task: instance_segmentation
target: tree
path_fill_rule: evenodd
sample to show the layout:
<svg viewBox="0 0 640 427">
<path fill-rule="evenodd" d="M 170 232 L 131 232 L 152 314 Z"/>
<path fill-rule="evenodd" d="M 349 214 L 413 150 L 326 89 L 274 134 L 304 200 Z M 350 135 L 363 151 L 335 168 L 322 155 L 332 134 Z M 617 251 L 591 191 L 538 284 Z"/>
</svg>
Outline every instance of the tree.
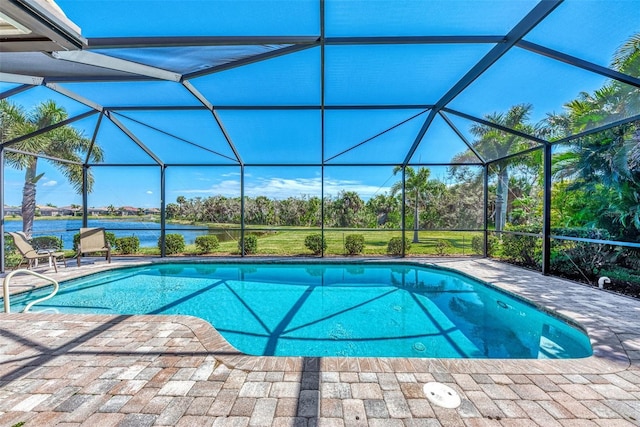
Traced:
<svg viewBox="0 0 640 427">
<path fill-rule="evenodd" d="M 405 192 L 409 201 L 413 203 L 414 215 L 414 233 L 413 242 L 415 243 L 419 242 L 418 232 L 419 228 L 419 205 L 421 200 L 426 200 L 426 196 L 429 185 L 430 170 L 427 168 L 421 168 L 416 172 L 412 167 L 408 166 L 405 169 Z M 391 194 L 395 195 L 402 190 L 402 180 L 394 184 L 391 188 Z M 397 166 L 393 170 L 394 175 L 401 171 L 403 167 Z"/>
<path fill-rule="evenodd" d="M 360 211 L 364 208 L 365 203 L 355 191 L 347 191 L 341 190 L 334 201 L 328 206 L 337 227 L 356 227 L 362 225 L 358 215 Z"/>
<path fill-rule="evenodd" d="M 96 146 L 78 130 L 70 126 L 65 125 L 15 144 L 10 147 L 30 154 L 7 152 L 6 157 L 7 162 L 10 166 L 20 170 L 25 170 L 25 180 L 23 189 L 22 206 L 23 231 L 31 237 L 36 207 L 36 190 L 37 182 L 43 177 L 43 173 L 39 174 L 37 170 L 39 155 L 71 161 L 76 163 L 66 163 L 49 160 L 69 181 L 72 186 L 79 194 L 82 190 L 83 180 L 83 168 L 81 164 L 85 159 L 91 147 L 90 159 L 96 162 L 101 161 L 103 156 L 102 150 Z M 3 143 L 20 136 L 29 134 L 44 129 L 53 124 L 58 123 L 68 118 L 66 110 L 51 100 L 43 102 L 37 105 L 30 111 L 26 112 L 20 107 L 5 100 L 0 100 L 0 130 Z M 93 176 L 89 174 L 87 192 L 91 191 L 94 181 Z"/>
<path fill-rule="evenodd" d="M 399 202 L 397 198 L 391 195 L 383 194 L 378 194 L 368 200 L 365 207 L 370 217 L 368 227 L 394 227 L 396 228 L 400 226 L 400 219 L 398 213 Z"/>
<path fill-rule="evenodd" d="M 554 177 L 569 180 L 566 185 L 568 190 L 589 193 L 591 198 L 602 198 L 602 208 L 590 213 L 595 225 L 606 228 L 618 238 L 637 240 L 640 236 L 640 127 L 635 123 L 628 123 L 574 140 L 568 148 L 554 156 Z M 565 114 L 548 117 L 546 134 L 566 136 L 629 117 L 640 109 L 640 89 L 612 80 L 592 93 L 583 92 L 574 100 L 565 105 Z M 640 77 L 640 33 L 637 33 L 617 49 L 610 66 L 620 72 L 636 77 Z M 584 207 L 577 211 L 564 211 L 578 218 L 584 218 L 584 208 L 592 209 L 586 201 L 576 205 Z M 563 218 L 563 222 L 574 221 Z"/>
<path fill-rule="evenodd" d="M 482 124 L 476 124 L 471 127 L 470 131 L 477 139 L 473 142 L 473 146 L 476 151 L 482 154 L 485 159 L 498 159 L 521 151 L 531 146 L 532 142 L 518 135 L 502 131 L 494 127 Z M 509 188 L 509 168 L 516 160 L 498 161 L 493 164 L 497 177 L 495 212 L 495 229 L 501 232 L 506 222 Z M 494 113 L 487 115 L 485 119 L 495 124 L 527 134 L 534 135 L 535 129 L 528 121 L 532 108 L 531 104 L 520 104 L 511 107 L 506 113 Z M 470 159 L 477 161 L 477 156 L 469 149 L 468 151 L 454 157 L 453 162 L 464 162 Z"/>
</svg>

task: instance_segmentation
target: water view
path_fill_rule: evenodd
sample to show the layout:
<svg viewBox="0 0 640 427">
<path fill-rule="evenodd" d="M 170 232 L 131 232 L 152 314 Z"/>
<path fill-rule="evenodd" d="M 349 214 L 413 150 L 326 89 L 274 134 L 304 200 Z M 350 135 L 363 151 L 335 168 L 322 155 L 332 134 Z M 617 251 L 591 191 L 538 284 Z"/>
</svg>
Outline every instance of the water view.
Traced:
<svg viewBox="0 0 640 427">
<path fill-rule="evenodd" d="M 160 233 L 160 223 L 148 221 L 116 220 L 100 220 L 90 219 L 88 223 L 89 227 L 102 227 L 120 237 L 135 236 L 139 238 L 141 247 L 156 247 Z M 73 237 L 82 226 L 82 219 L 54 219 L 50 220 L 34 220 L 33 236 L 55 236 L 61 238 L 65 249 L 73 249 Z M 237 238 L 237 230 L 222 231 L 218 229 L 210 230 L 203 226 L 199 226 L 179 224 L 167 224 L 167 233 L 178 233 L 184 236 L 186 244 L 193 244 L 197 236 L 215 233 L 220 241 L 226 241 Z M 22 231 L 22 220 L 5 220 L 5 232 Z"/>
</svg>

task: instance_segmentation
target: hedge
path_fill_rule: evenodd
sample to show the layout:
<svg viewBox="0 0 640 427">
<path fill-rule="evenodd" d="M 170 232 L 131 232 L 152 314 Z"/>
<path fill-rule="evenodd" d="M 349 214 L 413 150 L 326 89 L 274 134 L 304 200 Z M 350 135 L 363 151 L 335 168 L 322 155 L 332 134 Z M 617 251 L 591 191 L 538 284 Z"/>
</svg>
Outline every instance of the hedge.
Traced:
<svg viewBox="0 0 640 427">
<path fill-rule="evenodd" d="M 306 236 L 304 241 L 305 247 L 312 251 L 314 254 L 318 255 L 327 249 L 327 243 L 322 237 L 321 233 L 317 233 Z"/>
<path fill-rule="evenodd" d="M 200 236 L 196 236 L 195 243 L 198 252 L 203 253 L 211 253 L 215 251 L 215 250 L 219 248 L 219 238 L 215 235 L 204 235 Z"/>
<path fill-rule="evenodd" d="M 364 247 L 364 235 L 358 234 L 350 234 L 345 237 L 345 250 L 348 255 L 362 254 Z"/>
<path fill-rule="evenodd" d="M 253 235 L 254 234 L 249 234 L 244 237 L 244 254 L 255 254 L 257 251 L 257 236 Z M 238 242 L 238 249 L 242 254 L 242 238 Z"/>
<path fill-rule="evenodd" d="M 128 237 L 116 238 L 115 249 L 121 254 L 134 254 L 139 252 L 140 244 L 140 239 L 136 236 L 132 236 Z"/>
<path fill-rule="evenodd" d="M 184 252 L 185 248 L 185 242 L 183 234 L 171 233 L 165 235 L 165 246 L 166 254 L 175 254 Z M 161 246 L 162 242 L 160 237 L 158 240 L 158 247 L 161 251 Z"/>
<path fill-rule="evenodd" d="M 387 253 L 394 256 L 402 256 L 402 237 L 394 237 L 389 240 L 387 247 Z M 411 246 L 411 240 L 405 237 L 404 241 L 405 249 L 405 253 L 409 253 L 408 252 Z"/>
</svg>

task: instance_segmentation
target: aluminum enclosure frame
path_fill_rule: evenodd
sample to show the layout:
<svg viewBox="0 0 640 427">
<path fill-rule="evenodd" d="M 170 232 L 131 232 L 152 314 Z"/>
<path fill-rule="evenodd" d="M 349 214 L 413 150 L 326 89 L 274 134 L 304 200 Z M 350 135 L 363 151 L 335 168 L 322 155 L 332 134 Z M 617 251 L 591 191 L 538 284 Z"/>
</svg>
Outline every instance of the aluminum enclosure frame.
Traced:
<svg viewBox="0 0 640 427">
<path fill-rule="evenodd" d="M 5 73 L 0 64 L 0 80 L 21 85 L 0 94 L 1 100 L 38 86 L 44 86 L 89 107 L 90 111 L 37 131 L 0 144 L 0 161 L 12 145 L 98 113 L 99 116 L 92 139 L 94 141 L 104 118 L 115 125 L 154 161 L 149 164 L 90 164 L 88 156 L 83 166 L 86 178 L 88 169 L 94 167 L 124 166 L 159 167 L 160 184 L 161 238 L 164 243 L 166 224 L 166 170 L 171 167 L 202 166 L 238 167 L 240 171 L 241 223 L 241 238 L 244 243 L 244 217 L 245 168 L 259 166 L 281 167 L 310 166 L 319 167 L 321 172 L 321 200 L 325 198 L 325 168 L 338 167 L 377 166 L 402 167 L 402 236 L 406 233 L 405 190 L 406 166 L 477 166 L 483 169 L 484 230 L 485 257 L 488 237 L 488 172 L 492 164 L 532 151 L 544 150 L 544 200 L 542 237 L 544 244 L 542 273 L 549 273 L 549 241 L 563 236 L 551 236 L 550 221 L 551 163 L 551 145 L 566 142 L 622 124 L 640 120 L 639 115 L 552 142 L 492 123 L 484 119 L 448 107 L 449 103 L 511 49 L 519 48 L 617 81 L 640 89 L 639 79 L 522 39 L 561 4 L 564 0 L 542 0 L 505 35 L 327 37 L 325 25 L 325 0 L 319 0 L 320 34 L 311 36 L 258 36 L 166 37 L 105 37 L 84 39 L 67 33 L 69 40 L 57 45 L 69 50 L 50 51 L 56 60 L 89 65 L 98 65 L 106 70 L 129 73 L 129 76 L 111 77 L 97 73 L 91 76 L 29 76 Z M 459 44 L 493 44 L 492 49 L 481 59 L 434 104 L 352 105 L 326 105 L 326 73 L 325 46 L 403 44 Z M 316 105 L 215 105 L 191 83 L 193 79 L 298 52 L 313 48 L 320 48 L 320 102 Z M 320 112 L 321 130 L 320 138 L 322 158 L 315 163 L 246 163 L 218 113 L 225 110 L 316 110 Z M 325 111 L 354 109 L 367 110 L 420 109 L 426 117 L 402 163 L 328 163 L 333 159 L 391 130 L 394 126 L 331 157 L 326 157 Z M 189 111 L 196 110 L 209 111 L 235 157 L 230 164 L 218 163 L 187 164 L 162 160 L 119 119 L 120 113 L 137 110 L 154 111 Z M 202 70 L 181 74 L 108 56 L 93 51 L 104 49 L 161 47 L 226 46 L 239 46 L 272 45 L 279 46 L 273 50 Z M 102 106 L 59 85 L 66 82 L 96 82 L 101 81 L 171 81 L 182 85 L 198 102 L 200 106 Z M 484 159 L 447 116 L 453 115 L 533 141 L 539 145 L 527 150 L 490 160 Z M 478 163 L 464 163 L 412 162 L 412 158 L 436 116 L 440 117 L 478 159 Z M 4 232 L 4 190 L 0 187 L 0 231 Z M 31 0 L 10 0 L 7 7 L 15 9 L 29 4 Z M 87 219 L 87 186 L 85 181 L 82 194 L 85 226 Z M 324 238 L 324 202 L 321 206 L 322 221 L 321 231 Z M 4 162 L 0 167 L 0 177 L 4 183 Z M 0 242 L 0 255 L 4 255 L 4 242 Z M 0 270 L 4 272 L 4 257 L 2 257 Z M 54 29 L 57 37 L 64 29 Z M 622 242 L 616 243 L 622 246 L 629 245 Z M 166 255 L 163 243 L 162 256 Z"/>
</svg>

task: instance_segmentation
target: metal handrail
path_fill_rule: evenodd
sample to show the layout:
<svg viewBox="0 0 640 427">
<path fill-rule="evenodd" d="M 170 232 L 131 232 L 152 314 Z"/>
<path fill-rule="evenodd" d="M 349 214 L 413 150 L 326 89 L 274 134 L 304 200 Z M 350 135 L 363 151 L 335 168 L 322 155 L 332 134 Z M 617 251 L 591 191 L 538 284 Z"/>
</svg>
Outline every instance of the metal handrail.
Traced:
<svg viewBox="0 0 640 427">
<path fill-rule="evenodd" d="M 51 278 L 27 269 L 20 269 L 12 272 L 8 274 L 5 278 L 3 282 L 3 291 L 4 309 L 5 313 L 10 313 L 10 306 L 9 283 L 12 277 L 18 274 L 29 274 L 48 281 L 54 284 L 54 288 L 51 294 L 31 302 L 24 308 L 22 312 L 26 313 L 34 304 L 42 302 L 51 298 L 58 292 L 59 286 L 58 282 Z"/>
</svg>

